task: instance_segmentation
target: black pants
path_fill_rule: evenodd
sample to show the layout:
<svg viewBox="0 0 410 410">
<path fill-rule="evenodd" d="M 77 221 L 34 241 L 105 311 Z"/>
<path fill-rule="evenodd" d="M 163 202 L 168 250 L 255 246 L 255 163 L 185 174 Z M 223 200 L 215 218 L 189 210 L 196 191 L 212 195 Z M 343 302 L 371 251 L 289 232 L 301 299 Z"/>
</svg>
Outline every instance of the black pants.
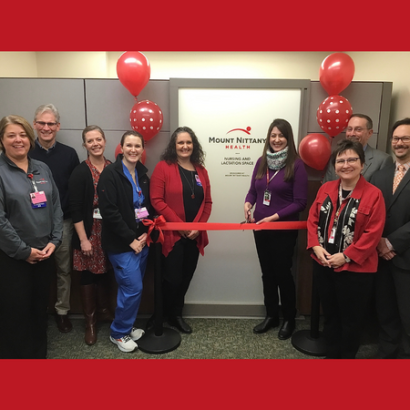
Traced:
<svg viewBox="0 0 410 410">
<path fill-rule="evenodd" d="M 360 346 L 360 339 L 366 316 L 368 312 L 372 291 L 375 273 L 361 273 L 345 271 L 340 272 L 336 272 L 331 268 L 325 267 L 314 261 L 313 272 L 318 287 L 319 295 L 325 319 L 323 335 L 327 344 L 327 358 L 338 359 L 354 359 Z"/>
<path fill-rule="evenodd" d="M 279 317 L 279 298 L 278 289 L 280 294 L 280 301 L 282 309 L 282 313 L 285 320 L 293 320 L 296 315 L 296 293 L 294 280 L 291 272 L 293 255 L 297 237 L 298 231 L 294 230 L 290 231 L 277 231 L 263 230 L 261 231 L 254 231 L 254 237 L 262 273 L 262 277 L 264 297 L 264 302 L 266 309 L 266 315 L 275 318 Z"/>
<path fill-rule="evenodd" d="M 49 299 L 49 295 L 51 274 L 56 270 L 53 256 L 47 260 L 34 264 L 11 258 L 1 251 L 0 253 L 0 358 L 15 359 L 45 359 L 47 352 L 47 323 L 48 319 L 47 310 Z"/>
<path fill-rule="evenodd" d="M 185 296 L 192 278 L 196 269 L 199 256 L 199 250 L 197 246 L 196 240 L 191 240 L 186 238 L 182 238 L 175 243 L 173 248 L 166 258 L 164 256 L 162 261 L 163 271 L 163 307 L 164 317 L 182 316 L 182 312 L 185 301 Z"/>
<path fill-rule="evenodd" d="M 379 346 L 378 357 L 382 358 L 392 359 L 396 358 L 405 359 L 410 359 L 410 272 L 396 267 L 392 261 L 386 261 L 379 258 L 379 264 L 378 271 L 375 277 L 375 301 L 379 325 Z"/>
</svg>

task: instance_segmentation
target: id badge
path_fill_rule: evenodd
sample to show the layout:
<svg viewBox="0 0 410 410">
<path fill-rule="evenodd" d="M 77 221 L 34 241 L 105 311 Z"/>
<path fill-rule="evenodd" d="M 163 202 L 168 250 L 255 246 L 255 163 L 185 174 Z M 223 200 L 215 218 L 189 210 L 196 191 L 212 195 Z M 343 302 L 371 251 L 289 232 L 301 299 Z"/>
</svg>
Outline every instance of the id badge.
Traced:
<svg viewBox="0 0 410 410">
<path fill-rule="evenodd" d="M 264 193 L 263 201 L 263 205 L 269 206 L 271 201 L 271 194 L 269 190 L 265 190 Z"/>
<path fill-rule="evenodd" d="M 329 236 L 328 243 L 333 244 L 334 244 L 336 231 L 336 227 L 333 227 L 331 231 L 330 238 Z"/>
<path fill-rule="evenodd" d="M 102 219 L 102 216 L 101 216 L 99 208 L 95 208 L 93 214 L 93 218 L 96 219 Z"/>
<path fill-rule="evenodd" d="M 40 191 L 38 192 L 30 193 L 31 202 L 32 206 L 33 209 L 42 208 L 46 207 L 47 203 L 47 199 L 45 194 L 44 191 Z"/>
<path fill-rule="evenodd" d="M 149 215 L 148 211 L 147 211 L 146 207 L 141 207 L 143 208 L 135 208 L 135 218 L 140 220 L 143 219 L 147 218 Z"/>
<path fill-rule="evenodd" d="M 197 187 L 198 186 L 202 187 L 202 184 L 198 175 L 196 173 L 195 178 Z"/>
</svg>

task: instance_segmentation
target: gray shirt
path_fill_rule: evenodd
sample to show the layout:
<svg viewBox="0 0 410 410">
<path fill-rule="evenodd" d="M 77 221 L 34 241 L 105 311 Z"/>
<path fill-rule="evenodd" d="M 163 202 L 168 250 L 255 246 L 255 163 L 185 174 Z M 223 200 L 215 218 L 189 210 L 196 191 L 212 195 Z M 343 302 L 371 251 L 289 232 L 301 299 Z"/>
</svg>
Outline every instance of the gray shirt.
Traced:
<svg viewBox="0 0 410 410">
<path fill-rule="evenodd" d="M 60 245 L 62 238 L 63 214 L 60 205 L 59 195 L 50 170 L 47 165 L 39 161 L 29 158 L 28 172 L 26 173 L 12 162 L 5 154 L 1 152 L 0 159 L 0 249 L 10 257 L 21 260 L 25 260 L 30 256 L 31 248 L 43 249 L 49 242 L 53 243 L 56 247 Z M 39 191 L 44 191 L 47 200 L 44 208 L 33 208 L 30 193 L 35 192 L 34 183 Z"/>
</svg>

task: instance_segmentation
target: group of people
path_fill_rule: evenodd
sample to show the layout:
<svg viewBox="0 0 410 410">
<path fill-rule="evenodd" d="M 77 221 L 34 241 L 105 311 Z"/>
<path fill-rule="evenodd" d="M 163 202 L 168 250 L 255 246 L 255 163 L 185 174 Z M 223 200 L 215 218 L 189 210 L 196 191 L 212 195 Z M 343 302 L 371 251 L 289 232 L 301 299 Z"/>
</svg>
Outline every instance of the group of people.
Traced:
<svg viewBox="0 0 410 410">
<path fill-rule="evenodd" d="M 56 135 L 60 128 L 60 116 L 54 104 L 41 105 L 36 111 L 32 127 L 26 119 L 15 115 L 6 116 L 0 122 L 0 261 L 2 272 L 0 276 L 0 358 L 47 358 L 47 323 L 50 282 L 53 272 L 57 274 L 57 292 L 55 308 L 55 318 L 59 330 L 64 333 L 71 331 L 72 325 L 68 316 L 72 269 L 80 272 L 80 291 L 85 320 L 85 342 L 90 346 L 97 342 L 96 319 L 112 321 L 110 339 L 122 352 L 132 352 L 138 347 L 136 341 L 144 335 L 144 330 L 134 327 L 142 295 L 142 284 L 148 258 L 147 235 L 148 228 L 143 221 L 161 213 L 170 222 L 206 222 L 210 216 L 212 204 L 208 174 L 204 167 L 204 154 L 195 133 L 189 127 L 180 127 L 174 132 L 150 181 L 147 168 L 140 162 L 144 147 L 144 137 L 136 131 L 126 131 L 120 140 L 121 152 L 113 163 L 104 157 L 106 142 L 104 131 L 96 125 L 87 126 L 82 133 L 83 146 L 87 152 L 87 159 L 80 164 L 76 150 L 56 141 Z M 181 316 L 185 297 L 199 257 L 208 242 L 206 231 L 186 230 L 176 232 L 164 231 L 163 259 L 164 307 L 169 323 L 187 334 L 193 331 Z M 118 285 L 115 315 L 109 309 L 109 283 L 106 272 L 113 270 Z"/>
<path fill-rule="evenodd" d="M 391 156 L 370 146 L 368 142 L 373 133 L 372 119 L 362 114 L 353 114 L 349 120 L 345 138 L 339 142 L 330 159 L 322 184 L 310 209 L 307 222 L 307 247 L 313 259 L 313 275 L 317 284 L 324 316 L 324 337 L 326 341 L 326 359 L 355 358 L 359 348 L 363 328 L 374 301 L 379 324 L 379 340 L 377 358 L 410 358 L 410 304 L 407 296 L 410 288 L 410 171 L 410 117 L 393 124 L 390 139 L 395 161 Z M 291 126 L 286 120 L 277 119 L 270 125 L 262 157 L 257 161 L 252 177 L 250 189 L 245 199 L 244 211 L 246 222 L 296 221 L 307 204 L 307 175 L 303 163 L 296 153 Z M 255 242 L 261 268 L 266 318 L 252 330 L 256 333 L 262 333 L 280 325 L 279 314 L 280 307 L 283 319 L 277 338 L 284 340 L 290 337 L 295 329 L 296 295 L 291 269 L 297 231 L 254 230 Z"/>
<path fill-rule="evenodd" d="M 57 271 L 56 323 L 61 332 L 70 332 L 72 325 L 68 317 L 72 268 L 80 273 L 80 291 L 85 320 L 85 342 L 91 346 L 97 342 L 97 319 L 111 322 L 110 340 L 123 352 L 133 352 L 145 331 L 134 326 L 139 308 L 148 256 L 147 220 L 161 214 L 167 222 L 208 222 L 212 208 L 210 182 L 204 163 L 204 153 L 195 133 L 188 127 L 176 128 L 150 179 L 141 159 L 144 149 L 144 137 L 136 131 L 126 131 L 120 140 L 121 152 L 112 164 L 104 155 L 106 140 L 103 129 L 95 125 L 87 126 L 82 133 L 83 146 L 87 152 L 87 159 L 80 164 L 75 150 L 55 140 L 60 127 L 60 117 L 56 106 L 49 104 L 38 107 L 35 113 L 33 127 L 22 117 L 11 115 L 0 120 L 0 262 L 0 358 L 45 358 L 47 353 L 47 311 L 51 275 Z M 410 211 L 406 201 L 410 196 L 410 173 L 406 173 L 410 165 L 410 118 L 393 125 L 391 144 L 396 159 L 369 146 L 367 142 L 373 132 L 371 118 L 356 113 L 350 120 L 344 138 L 332 154 L 324 180 L 310 209 L 307 224 L 308 249 L 311 253 L 325 320 L 324 327 L 328 358 L 354 358 L 360 345 L 360 337 L 370 302 L 374 296 L 381 328 L 378 358 L 408 357 L 410 353 L 410 309 L 406 296 L 410 283 Z M 298 157 L 291 125 L 285 119 L 276 119 L 270 124 L 262 154 L 255 166 L 244 205 L 245 221 L 259 224 L 278 221 L 296 221 L 307 205 L 308 177 L 303 161 Z M 254 238 L 261 269 L 266 318 L 252 330 L 260 334 L 280 325 L 280 313 L 283 318 L 278 334 L 280 340 L 289 339 L 295 329 L 296 291 L 291 269 L 298 230 L 263 229 L 254 231 Z M 192 333 L 192 328 L 183 318 L 185 296 L 208 238 L 205 230 L 165 230 L 162 251 L 162 318 L 183 333 Z M 112 268 L 118 287 L 115 315 L 109 309 L 109 283 L 106 273 Z M 153 316 L 146 326 L 152 326 Z"/>
<path fill-rule="evenodd" d="M 310 210 L 307 223 L 308 235 L 308 247 L 312 252 L 314 262 L 313 273 L 316 279 L 324 315 L 324 335 L 327 347 L 326 357 L 332 359 L 346 358 L 354 359 L 359 348 L 362 330 L 371 305 L 375 306 L 379 327 L 379 337 L 377 358 L 410 358 L 410 308 L 407 295 L 410 289 L 410 212 L 408 204 L 410 199 L 410 173 L 406 172 L 410 165 L 410 117 L 399 121 L 393 125 L 390 136 L 391 148 L 395 161 L 389 155 L 371 147 L 368 142 L 373 132 L 372 120 L 366 115 L 354 114 L 348 123 L 345 140 L 340 141 L 332 156 L 322 185 Z"/>
</svg>

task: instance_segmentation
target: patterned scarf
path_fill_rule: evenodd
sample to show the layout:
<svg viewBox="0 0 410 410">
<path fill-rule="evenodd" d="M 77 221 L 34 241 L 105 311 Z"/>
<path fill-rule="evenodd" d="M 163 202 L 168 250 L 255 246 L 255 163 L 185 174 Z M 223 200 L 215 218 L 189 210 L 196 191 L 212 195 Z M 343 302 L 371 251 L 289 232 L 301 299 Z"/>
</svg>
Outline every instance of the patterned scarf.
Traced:
<svg viewBox="0 0 410 410">
<path fill-rule="evenodd" d="M 284 149 L 278 152 L 271 152 L 267 151 L 267 164 L 269 169 L 274 170 L 279 170 L 281 169 L 286 165 L 286 161 L 288 153 L 288 147 L 287 145 Z"/>
</svg>

